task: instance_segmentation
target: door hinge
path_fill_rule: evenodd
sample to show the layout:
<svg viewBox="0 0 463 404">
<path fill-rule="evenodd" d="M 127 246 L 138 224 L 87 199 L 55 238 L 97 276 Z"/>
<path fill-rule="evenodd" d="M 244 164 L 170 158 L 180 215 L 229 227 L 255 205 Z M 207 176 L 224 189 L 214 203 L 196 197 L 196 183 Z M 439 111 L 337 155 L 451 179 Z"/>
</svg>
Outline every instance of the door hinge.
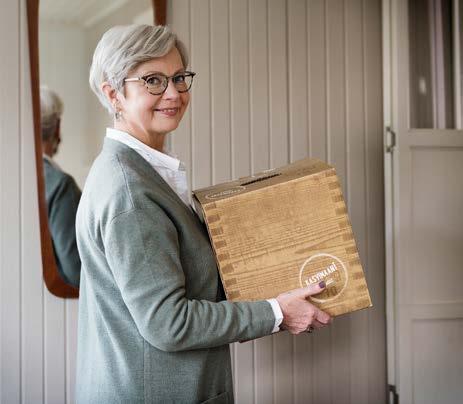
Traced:
<svg viewBox="0 0 463 404">
<path fill-rule="evenodd" d="M 399 395 L 396 390 L 396 386 L 394 385 L 388 385 L 389 403 L 392 404 L 399 404 Z M 392 402 L 391 400 L 392 397 Z"/>
<path fill-rule="evenodd" d="M 392 129 L 390 126 L 386 126 L 385 143 L 385 149 L 386 153 L 392 153 L 396 145 L 396 134 Z"/>
</svg>

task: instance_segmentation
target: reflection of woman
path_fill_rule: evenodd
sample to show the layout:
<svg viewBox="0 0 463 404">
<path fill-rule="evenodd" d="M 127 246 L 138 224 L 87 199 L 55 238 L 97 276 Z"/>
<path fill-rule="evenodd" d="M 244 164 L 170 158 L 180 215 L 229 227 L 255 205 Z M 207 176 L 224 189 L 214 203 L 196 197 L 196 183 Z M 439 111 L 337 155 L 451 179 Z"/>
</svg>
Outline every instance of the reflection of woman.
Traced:
<svg viewBox="0 0 463 404">
<path fill-rule="evenodd" d="M 205 229 L 189 206 L 185 174 L 179 161 L 162 153 L 165 136 L 177 127 L 189 103 L 189 91 L 194 73 L 186 72 L 187 56 L 184 47 L 167 27 L 140 26 L 112 27 L 102 38 L 95 51 L 90 74 L 91 86 L 105 107 L 115 114 L 114 128 L 108 129 L 102 152 L 95 161 L 87 179 L 78 213 L 77 226 L 78 245 L 82 260 L 77 381 L 77 401 L 83 403 L 145 402 L 224 403 L 233 401 L 229 343 L 268 335 L 278 329 L 279 323 L 291 332 L 296 333 L 321 327 L 330 321 L 329 316 L 314 307 L 305 300 L 308 295 L 318 293 L 324 285 L 317 285 L 287 293 L 269 301 L 233 303 L 222 300 L 222 293 L 214 256 Z"/>
<path fill-rule="evenodd" d="M 41 110 L 41 128 L 46 199 L 48 211 L 48 220 L 58 271 L 64 280 L 75 287 L 79 286 L 81 264 L 76 243 L 75 224 L 76 214 L 81 192 L 72 176 L 64 172 L 51 158 L 57 153 L 61 139 L 60 123 L 63 107 L 62 102 L 57 94 L 45 86 L 41 86 L 40 90 Z"/>
</svg>

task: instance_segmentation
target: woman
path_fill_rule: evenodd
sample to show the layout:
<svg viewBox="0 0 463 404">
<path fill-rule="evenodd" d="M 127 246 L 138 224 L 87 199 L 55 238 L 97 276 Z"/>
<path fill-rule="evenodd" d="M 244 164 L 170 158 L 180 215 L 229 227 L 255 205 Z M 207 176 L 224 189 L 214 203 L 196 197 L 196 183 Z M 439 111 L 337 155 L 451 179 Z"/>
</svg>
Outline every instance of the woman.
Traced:
<svg viewBox="0 0 463 404">
<path fill-rule="evenodd" d="M 229 343 L 262 337 L 280 329 L 279 325 L 295 334 L 329 324 L 330 317 L 307 302 L 307 296 L 321 292 L 324 284 L 296 290 L 267 301 L 233 303 L 224 301 L 215 260 L 205 228 L 188 205 L 185 176 L 179 161 L 163 153 L 165 135 L 176 129 L 189 103 L 189 91 L 194 74 L 186 71 L 188 60 L 184 46 L 167 27 L 133 25 L 113 28 L 104 34 L 95 51 L 90 74 L 90 85 L 102 103 L 114 116 L 114 128 L 108 128 L 102 152 L 95 161 L 87 179 L 78 212 L 77 227 L 78 246 L 82 261 L 80 302 L 77 383 L 77 401 L 83 403 L 150 402 L 169 403 L 233 403 Z"/>
</svg>

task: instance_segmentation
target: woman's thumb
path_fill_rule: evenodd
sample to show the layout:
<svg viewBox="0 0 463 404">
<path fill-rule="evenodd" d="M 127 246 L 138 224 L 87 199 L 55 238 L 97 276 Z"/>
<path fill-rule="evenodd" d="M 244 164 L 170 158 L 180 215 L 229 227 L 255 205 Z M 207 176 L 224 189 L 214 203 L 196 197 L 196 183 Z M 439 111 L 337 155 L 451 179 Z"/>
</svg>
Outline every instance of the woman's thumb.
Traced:
<svg viewBox="0 0 463 404">
<path fill-rule="evenodd" d="M 321 282 L 314 284 L 310 284 L 309 286 L 301 288 L 300 290 L 303 297 L 307 297 L 321 293 L 326 287 L 325 281 L 321 281 Z"/>
</svg>

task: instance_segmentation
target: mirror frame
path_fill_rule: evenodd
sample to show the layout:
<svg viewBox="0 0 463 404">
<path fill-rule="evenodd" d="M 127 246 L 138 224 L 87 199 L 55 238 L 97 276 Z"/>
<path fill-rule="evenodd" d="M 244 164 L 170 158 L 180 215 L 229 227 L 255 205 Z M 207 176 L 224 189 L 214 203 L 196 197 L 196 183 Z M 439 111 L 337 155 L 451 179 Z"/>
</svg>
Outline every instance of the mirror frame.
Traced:
<svg viewBox="0 0 463 404">
<path fill-rule="evenodd" d="M 45 185 L 42 156 L 42 152 L 40 112 L 40 100 L 39 89 L 40 85 L 39 64 L 39 34 L 38 30 L 39 18 L 39 0 L 26 0 L 28 32 L 29 56 L 30 67 L 33 122 L 34 140 L 36 164 L 37 185 L 41 249 L 43 278 L 47 288 L 53 295 L 64 298 L 78 298 L 79 294 L 79 290 L 65 282 L 59 274 L 55 258 L 52 241 L 48 224 L 48 212 L 45 196 Z M 167 0 L 151 0 L 153 12 L 153 19 L 156 25 L 166 25 L 166 20 Z"/>
</svg>

